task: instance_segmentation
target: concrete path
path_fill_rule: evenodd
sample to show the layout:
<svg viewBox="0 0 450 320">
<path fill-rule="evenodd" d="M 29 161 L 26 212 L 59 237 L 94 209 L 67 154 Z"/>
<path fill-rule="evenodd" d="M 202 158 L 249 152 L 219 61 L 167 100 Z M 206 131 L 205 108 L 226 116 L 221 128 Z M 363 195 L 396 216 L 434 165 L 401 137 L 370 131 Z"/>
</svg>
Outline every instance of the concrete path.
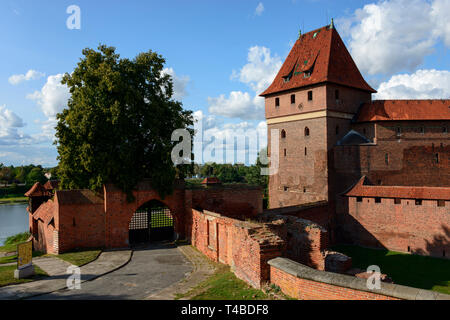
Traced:
<svg viewBox="0 0 450 320">
<path fill-rule="evenodd" d="M 69 263 L 54 257 L 46 257 L 33 259 L 34 263 L 49 274 L 51 276 L 41 280 L 15 285 L 8 286 L 0 288 L 0 300 L 8 300 L 25 299 L 49 293 L 66 288 L 66 283 L 68 276 L 66 273 Z M 92 280 L 110 272 L 114 271 L 128 263 L 132 254 L 130 250 L 124 250 L 122 251 L 114 251 L 102 252 L 96 260 L 80 268 L 81 272 L 81 278 L 82 286 L 84 282 Z"/>
<path fill-rule="evenodd" d="M 168 287 L 145 298 L 147 300 L 174 300 L 177 294 L 185 294 L 202 282 L 208 278 L 215 272 L 216 268 L 212 262 L 204 255 L 190 245 L 184 245 L 177 248 L 193 265 L 193 271 L 184 279 L 175 283 Z M 184 300 L 188 298 L 183 298 L 179 300 Z"/>
<path fill-rule="evenodd" d="M 174 245 L 160 243 L 158 244 L 153 244 L 134 249 L 130 262 L 123 267 L 115 271 L 100 277 L 92 281 L 81 283 L 81 290 L 61 290 L 48 294 L 35 297 L 32 299 L 45 300 L 100 300 L 125 299 L 142 300 L 186 278 L 193 271 L 193 265 Z"/>
</svg>

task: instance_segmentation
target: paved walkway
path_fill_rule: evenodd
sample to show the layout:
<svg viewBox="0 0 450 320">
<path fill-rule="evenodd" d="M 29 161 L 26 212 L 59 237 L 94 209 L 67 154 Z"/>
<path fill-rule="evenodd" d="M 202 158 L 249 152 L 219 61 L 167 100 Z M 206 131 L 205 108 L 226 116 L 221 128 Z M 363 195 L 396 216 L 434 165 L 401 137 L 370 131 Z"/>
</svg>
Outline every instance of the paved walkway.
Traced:
<svg viewBox="0 0 450 320">
<path fill-rule="evenodd" d="M 51 276 L 37 281 L 15 285 L 8 286 L 0 288 L 0 300 L 8 300 L 25 299 L 49 293 L 66 288 L 66 281 L 68 277 L 66 273 L 67 269 L 70 265 L 70 263 L 54 257 L 33 258 L 34 263 Z M 112 251 L 102 252 L 96 260 L 80 268 L 81 270 L 81 283 L 92 280 L 110 272 L 114 271 L 128 263 L 132 254 L 130 250 L 124 250 L 122 251 Z"/>
<path fill-rule="evenodd" d="M 178 246 L 178 250 L 193 264 L 193 271 L 184 279 L 175 283 L 168 287 L 145 298 L 147 300 L 174 300 L 177 294 L 185 294 L 193 288 L 208 278 L 214 273 L 216 269 L 213 263 L 204 255 L 189 245 Z M 183 298 L 179 300 L 184 300 L 188 298 Z"/>
<path fill-rule="evenodd" d="M 193 267 L 192 263 L 187 259 L 177 247 L 169 244 L 155 243 L 138 248 L 134 248 L 130 262 L 123 267 L 115 271 L 88 282 L 82 283 L 80 290 L 61 290 L 48 294 L 35 297 L 32 299 L 45 300 L 102 300 L 125 299 L 142 300 L 184 279 L 192 273 Z M 89 263 L 86 267 L 90 267 Z"/>
</svg>

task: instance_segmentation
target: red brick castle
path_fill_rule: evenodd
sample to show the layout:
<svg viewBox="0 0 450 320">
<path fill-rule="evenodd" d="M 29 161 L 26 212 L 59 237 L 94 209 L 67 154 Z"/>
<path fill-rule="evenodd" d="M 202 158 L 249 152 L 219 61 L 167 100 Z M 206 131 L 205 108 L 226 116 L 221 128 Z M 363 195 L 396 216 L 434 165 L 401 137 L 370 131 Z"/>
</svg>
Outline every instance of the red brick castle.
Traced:
<svg viewBox="0 0 450 320">
<path fill-rule="evenodd" d="M 326 201 L 329 206 L 320 213 L 307 218 L 320 223 L 330 231 L 332 241 L 343 242 L 443 257 L 450 256 L 450 126 L 450 100 L 400 100 L 372 101 L 371 94 L 377 92 L 364 80 L 333 24 L 328 26 L 300 35 L 271 85 L 261 94 L 265 99 L 265 109 L 268 128 L 269 155 L 274 152 L 270 145 L 272 129 L 278 129 L 279 139 L 279 172 L 269 178 L 269 201 L 272 209 Z"/>
</svg>

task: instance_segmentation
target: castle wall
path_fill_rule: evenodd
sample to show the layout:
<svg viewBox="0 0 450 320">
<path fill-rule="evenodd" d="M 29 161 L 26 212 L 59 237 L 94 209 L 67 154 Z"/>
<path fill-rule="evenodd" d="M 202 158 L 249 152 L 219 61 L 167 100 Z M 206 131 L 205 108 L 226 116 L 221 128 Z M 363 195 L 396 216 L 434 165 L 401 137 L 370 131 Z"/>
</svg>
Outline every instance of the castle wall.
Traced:
<svg viewBox="0 0 450 320">
<path fill-rule="evenodd" d="M 402 252 L 410 252 L 415 254 L 428 255 L 441 258 L 450 258 L 450 201 L 445 201 L 443 206 L 439 206 L 437 200 L 422 200 L 421 205 L 416 204 L 415 199 L 401 199 L 401 203 L 395 204 L 394 199 L 382 198 L 380 203 L 376 203 L 374 198 L 363 197 L 359 203 L 357 197 L 351 197 L 347 199 L 349 211 L 337 214 L 339 233 L 341 241 L 354 244 L 378 248 L 386 248 L 390 250 Z"/>
</svg>

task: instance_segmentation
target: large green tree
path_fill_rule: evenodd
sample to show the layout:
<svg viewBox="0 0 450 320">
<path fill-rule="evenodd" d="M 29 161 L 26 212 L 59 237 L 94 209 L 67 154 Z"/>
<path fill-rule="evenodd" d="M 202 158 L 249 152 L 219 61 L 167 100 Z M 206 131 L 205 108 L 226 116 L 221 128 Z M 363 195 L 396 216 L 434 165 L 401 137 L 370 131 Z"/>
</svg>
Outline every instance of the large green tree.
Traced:
<svg viewBox="0 0 450 320">
<path fill-rule="evenodd" d="M 163 72 L 165 61 L 161 55 L 151 51 L 139 54 L 133 59 L 120 58 L 113 47 L 99 45 L 98 50 L 88 49 L 83 50 L 83 57 L 73 72 L 64 76 L 62 82 L 69 87 L 71 95 L 67 108 L 57 115 L 58 123 L 56 127 L 56 142 L 59 155 L 58 177 L 61 181 L 61 186 L 68 189 L 81 188 L 99 189 L 104 183 L 113 183 L 129 195 L 138 182 L 145 178 L 151 179 L 152 186 L 163 196 L 171 192 L 174 179 L 177 175 L 183 176 L 189 166 L 174 167 L 171 158 L 171 152 L 175 142 L 171 141 L 172 132 L 176 129 L 190 127 L 193 123 L 192 112 L 183 110 L 181 103 L 172 99 L 173 85 L 171 77 Z"/>
</svg>

